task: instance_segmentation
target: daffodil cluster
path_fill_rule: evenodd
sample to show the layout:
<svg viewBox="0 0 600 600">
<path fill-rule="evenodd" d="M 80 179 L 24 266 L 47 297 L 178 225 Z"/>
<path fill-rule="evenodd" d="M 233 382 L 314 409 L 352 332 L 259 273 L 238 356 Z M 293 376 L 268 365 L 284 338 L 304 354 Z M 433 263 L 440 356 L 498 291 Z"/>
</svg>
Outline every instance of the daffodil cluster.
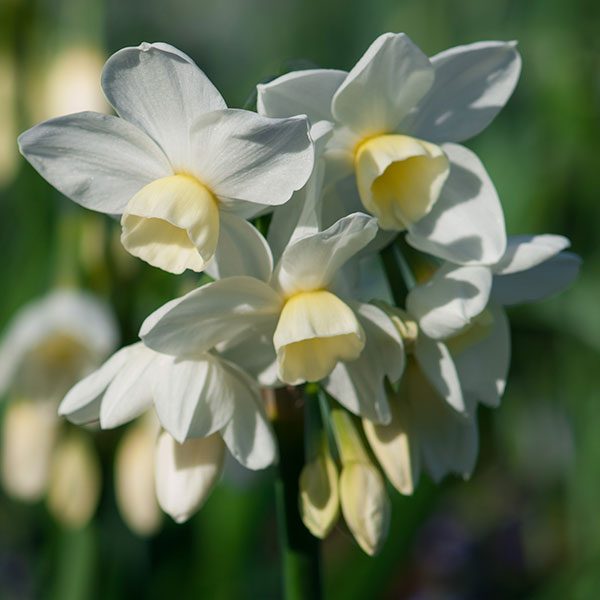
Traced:
<svg viewBox="0 0 600 600">
<path fill-rule="evenodd" d="M 510 355 L 510 336 L 504 306 L 543 299 L 567 287 L 578 274 L 579 258 L 565 251 L 569 240 L 555 235 L 507 237 L 501 204 L 484 166 L 473 152 L 461 144 L 487 127 L 511 96 L 521 69 L 515 43 L 485 42 L 457 47 L 428 58 L 406 35 L 388 33 L 377 38 L 349 72 L 330 69 L 298 70 L 257 86 L 257 113 L 228 108 L 218 91 L 187 55 L 160 42 L 121 50 L 107 60 L 102 77 L 103 90 L 118 116 L 80 113 L 47 121 L 22 134 L 19 148 L 33 167 L 57 189 L 84 207 L 120 217 L 123 247 L 133 255 L 171 273 L 204 272 L 209 282 L 159 308 L 142 323 L 139 342 L 122 349 L 68 392 L 59 411 L 75 424 L 98 421 L 103 428 L 115 427 L 147 413 L 161 424 L 155 443 L 158 502 L 176 521 L 184 521 L 201 506 L 220 476 L 227 452 L 248 469 L 262 469 L 278 461 L 277 443 L 264 399 L 268 389 L 312 386 L 306 402 L 320 402 L 320 426 L 300 480 L 300 508 L 305 525 L 318 537 L 325 537 L 341 515 L 362 549 L 375 554 L 385 539 L 390 510 L 385 478 L 402 494 L 411 494 L 423 470 L 437 481 L 451 472 L 468 478 L 477 459 L 477 405 L 498 406 L 505 387 Z"/>
</svg>

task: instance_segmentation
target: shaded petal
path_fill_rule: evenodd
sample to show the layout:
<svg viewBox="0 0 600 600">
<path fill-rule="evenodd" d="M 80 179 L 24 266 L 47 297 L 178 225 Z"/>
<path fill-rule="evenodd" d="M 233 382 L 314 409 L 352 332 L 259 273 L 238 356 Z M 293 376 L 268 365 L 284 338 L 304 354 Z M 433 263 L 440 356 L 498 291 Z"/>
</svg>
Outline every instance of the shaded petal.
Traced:
<svg viewBox="0 0 600 600">
<path fill-rule="evenodd" d="M 509 323 L 505 313 L 500 307 L 492 305 L 488 308 L 492 322 L 483 324 L 482 337 L 473 343 L 463 339 L 474 335 L 479 338 L 478 332 L 472 332 L 468 331 L 462 336 L 450 339 L 447 343 L 460 379 L 462 389 L 464 394 L 490 407 L 497 407 L 504 392 L 509 368 L 511 351 Z M 477 321 L 473 327 L 479 327 Z"/>
<path fill-rule="evenodd" d="M 463 413 L 466 409 L 464 399 L 457 371 L 449 351 L 445 344 L 430 339 L 420 333 L 415 344 L 415 357 L 421 370 L 431 386 L 441 398 L 445 400 L 454 410 Z"/>
<path fill-rule="evenodd" d="M 242 383 L 225 368 L 219 359 L 209 354 L 203 354 L 195 358 L 183 359 L 166 356 L 162 357 L 160 373 L 155 390 L 155 408 L 161 424 L 179 443 L 183 443 L 186 439 L 207 436 L 224 427 L 233 414 L 235 394 L 246 393 Z"/>
<path fill-rule="evenodd" d="M 107 389 L 103 397 L 100 410 L 100 424 L 103 429 L 114 428 L 134 419 L 147 410 L 152 404 L 155 381 L 160 378 L 157 368 L 157 361 L 161 356 L 141 344 L 137 344 L 130 347 L 132 350 Z"/>
<path fill-rule="evenodd" d="M 161 508 L 178 523 L 184 522 L 197 512 L 208 497 L 221 476 L 226 447 L 218 433 L 206 438 L 189 440 L 180 445 L 166 432 L 161 432 L 156 445 L 155 477 L 157 498 Z"/>
<path fill-rule="evenodd" d="M 507 306 L 521 303 L 534 302 L 548 298 L 565 290 L 574 282 L 578 275 L 581 265 L 581 257 L 569 252 L 562 252 L 546 261 L 527 270 L 508 275 L 494 276 L 491 296 L 493 301 Z"/>
<path fill-rule="evenodd" d="M 413 424 L 424 464 L 433 479 L 438 483 L 445 475 L 453 473 L 468 479 L 474 468 L 478 452 L 478 434 L 475 407 L 470 407 L 469 416 L 456 413 L 439 395 L 417 365 L 410 364 L 406 370 L 401 392 L 407 395 L 412 408 Z"/>
<path fill-rule="evenodd" d="M 261 116 L 249 111 L 233 109 L 227 109 L 203 115 L 193 124 L 192 131 L 193 172 L 232 210 L 236 209 L 236 200 L 264 205 L 280 205 L 289 200 L 293 192 L 303 187 L 312 172 L 314 161 L 314 149 L 309 134 L 308 121 L 303 117 L 276 119 Z M 241 210 L 247 210 L 242 202 Z"/>
<path fill-rule="evenodd" d="M 246 275 L 267 282 L 270 278 L 273 267 L 273 258 L 268 244 L 260 232 L 251 224 L 245 220 L 235 215 L 225 211 L 220 212 L 220 230 L 218 244 L 213 259 L 205 268 L 205 272 L 215 279 L 221 279 L 227 277 Z"/>
<path fill-rule="evenodd" d="M 140 335 L 146 345 L 161 352 L 175 355 L 196 354 L 210 349 L 220 342 L 231 339 L 252 327 L 265 326 L 277 319 L 282 301 L 279 295 L 269 286 L 260 280 L 249 277 L 230 277 L 205 285 L 168 303 L 150 315 L 141 326 Z"/>
<path fill-rule="evenodd" d="M 324 231 L 303 238 L 286 247 L 275 269 L 274 280 L 287 295 L 302 291 L 320 289 L 328 285 L 337 271 L 355 254 L 367 245 L 375 236 L 377 232 L 376 220 L 362 213 L 354 213 L 343 218 Z"/>
<path fill-rule="evenodd" d="M 504 255 L 500 261 L 492 267 L 495 275 L 506 275 L 527 270 L 538 265 L 556 255 L 570 246 L 570 241 L 565 236 L 546 234 L 545 235 L 529 236 L 531 235 L 510 236 L 507 241 L 507 247 Z"/>
<path fill-rule="evenodd" d="M 353 68 L 335 94 L 332 103 L 332 112 L 337 121 L 349 127 L 359 134 L 364 135 L 394 131 L 398 124 L 427 92 L 433 83 L 434 71 L 426 55 L 404 34 L 385 33 L 376 39 Z"/>
<path fill-rule="evenodd" d="M 272 117 L 290 117 L 295 115 L 306 114 L 313 125 L 322 120 L 332 121 L 331 105 L 332 99 L 336 91 L 343 82 L 348 74 L 344 71 L 329 69 L 309 69 L 287 73 L 265 84 L 257 84 L 257 109 L 260 114 Z"/>
<path fill-rule="evenodd" d="M 418 484 L 420 472 L 420 456 L 417 430 L 414 426 L 411 407 L 405 398 L 392 396 L 389 403 L 391 412 L 391 422 L 386 425 L 379 425 L 367 419 L 363 419 L 363 428 L 370 446 L 385 474 L 396 490 L 405 495 L 411 495 Z"/>
<path fill-rule="evenodd" d="M 443 148 L 451 162 L 450 174 L 437 201 L 428 215 L 410 227 L 406 240 L 416 248 L 452 262 L 463 264 L 494 264 L 500 260 L 506 250 L 506 237 L 503 211 L 495 189 L 485 169 L 475 154 L 464 147 L 452 144 L 443 144 Z"/>
<path fill-rule="evenodd" d="M 143 43 L 139 46 L 124 48 L 111 56 L 106 63 L 102 76 L 102 86 L 108 99 L 119 115 L 144 131 L 162 147 L 175 170 L 184 170 L 190 159 L 190 127 L 197 117 L 207 112 L 227 108 L 221 95 L 206 76 L 187 55 L 169 45 L 160 43 L 156 44 Z"/>
<path fill-rule="evenodd" d="M 20 151 L 41 176 L 70 199 L 87 208 L 104 213 L 115 214 L 122 213 L 128 201 L 144 186 L 154 180 L 172 174 L 172 169 L 160 148 L 145 133 L 123 120 L 112 116 L 89 112 L 83 112 L 50 120 L 35 126 L 22 134 L 18 139 Z"/>
<path fill-rule="evenodd" d="M 420 103 L 414 116 L 408 118 L 407 129 L 412 134 L 434 142 L 460 142 L 476 135 L 488 126 L 509 99 L 519 78 L 521 67 L 521 59 L 514 42 L 487 41 L 451 48 L 436 55 L 430 59 L 435 71 L 435 81 L 429 92 Z"/>
<path fill-rule="evenodd" d="M 409 293 L 406 300 L 407 311 L 416 319 L 421 330 L 429 337 L 435 339 L 444 339 L 459 332 L 471 323 L 472 319 L 481 313 L 487 305 L 492 285 L 492 274 L 490 268 L 478 266 L 457 266 L 451 263 L 445 263 L 426 283 L 415 286 Z"/>
<path fill-rule="evenodd" d="M 97 370 L 76 384 L 67 394 L 59 406 L 58 414 L 65 417 L 74 424 L 86 424 L 100 419 L 100 406 L 103 394 L 111 382 L 128 361 L 134 356 L 142 344 L 138 343 L 121 349 L 112 356 Z"/>
<path fill-rule="evenodd" d="M 257 384 L 245 373 L 235 365 L 228 363 L 224 363 L 225 368 L 229 370 L 232 376 L 237 379 L 238 385 L 232 398 L 234 405 L 232 416 L 230 420 L 221 432 L 224 441 L 232 455 L 244 466 L 254 470 L 265 468 L 277 461 L 277 447 L 274 433 L 264 409 Z"/>
<path fill-rule="evenodd" d="M 327 392 L 350 411 L 377 423 L 388 423 L 391 417 L 384 382 L 385 377 L 394 382 L 400 380 L 404 367 L 404 349 L 401 337 L 390 319 L 378 308 L 369 304 L 360 304 L 355 312 L 365 332 L 366 343 L 363 351 L 356 360 L 349 362 L 339 362 L 323 384 Z"/>
</svg>

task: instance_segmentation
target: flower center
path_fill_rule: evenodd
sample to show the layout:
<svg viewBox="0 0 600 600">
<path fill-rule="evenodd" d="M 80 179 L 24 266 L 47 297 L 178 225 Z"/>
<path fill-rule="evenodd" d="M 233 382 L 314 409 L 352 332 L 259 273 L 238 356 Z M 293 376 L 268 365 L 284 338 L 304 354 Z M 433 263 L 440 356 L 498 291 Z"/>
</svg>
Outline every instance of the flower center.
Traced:
<svg viewBox="0 0 600 600">
<path fill-rule="evenodd" d="M 273 340 L 278 359 L 279 377 L 283 382 L 294 385 L 308 381 L 318 381 L 329 375 L 339 361 L 349 361 L 357 359 L 365 344 L 364 332 L 353 311 L 335 295 L 325 290 L 296 293 L 288 299 L 282 309 Z"/>
<path fill-rule="evenodd" d="M 487 338 L 491 333 L 494 323 L 494 317 L 490 309 L 486 309 L 476 317 L 475 317 L 469 325 L 457 335 L 456 335 L 444 341 L 452 354 L 456 356 L 463 352 L 463 351 Z"/>
<path fill-rule="evenodd" d="M 219 212 L 218 201 L 209 189 L 197 179 L 186 174 L 178 174 L 156 180 L 145 186 L 130 200 L 122 217 L 122 233 L 121 240 L 127 251 L 153 265 L 170 272 L 179 274 L 188 269 L 198 272 L 202 271 L 215 252 L 219 235 Z"/>
<path fill-rule="evenodd" d="M 403 230 L 424 217 L 431 209 L 438 198 L 449 173 L 449 162 L 441 148 L 433 144 L 404 135 L 391 134 L 368 137 L 355 147 L 354 162 L 357 184 L 361 200 L 366 209 L 378 218 L 380 227 L 389 230 Z"/>
</svg>

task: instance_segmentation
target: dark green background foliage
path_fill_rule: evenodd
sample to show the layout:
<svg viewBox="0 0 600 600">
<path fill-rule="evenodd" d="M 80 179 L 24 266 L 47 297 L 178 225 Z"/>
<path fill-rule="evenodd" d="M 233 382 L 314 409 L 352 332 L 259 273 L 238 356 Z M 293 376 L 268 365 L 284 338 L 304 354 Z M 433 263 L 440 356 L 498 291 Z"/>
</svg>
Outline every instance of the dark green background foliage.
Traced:
<svg viewBox="0 0 600 600">
<path fill-rule="evenodd" d="M 168 41 L 191 55 L 212 79 L 232 107 L 243 106 L 256 84 L 300 64 L 349 68 L 377 35 L 386 31 L 406 31 L 429 55 L 458 44 L 488 39 L 518 39 L 524 63 L 521 80 L 513 98 L 491 127 L 468 145 L 478 152 L 500 192 L 509 233 L 563 233 L 584 260 L 580 282 L 563 296 L 512 311 L 513 359 L 508 388 L 501 409 L 480 411 L 481 456 L 471 481 L 449 480 L 437 487 L 424 480 L 413 498 L 403 498 L 391 490 L 394 506 L 390 536 L 379 558 L 366 558 L 341 526 L 324 545 L 325 583 L 328 598 L 599 598 L 600 591 L 600 341 L 599 147 L 600 65 L 600 5 L 592 0 L 369 0 L 201 0 L 143 1 L 0 0 L 0 48 L 16 60 L 19 131 L 32 124 L 26 101 L 27 84 L 63 44 L 87 39 L 111 52 L 144 41 Z M 103 457 L 105 481 L 97 519 L 83 531 L 67 532 L 51 521 L 43 506 L 22 506 L 0 493 L 0 598 L 279 598 L 279 566 L 271 472 L 249 477 L 233 469 L 200 513 L 183 527 L 166 521 L 161 533 L 147 541 L 127 531 L 116 510 L 112 482 L 111 452 L 122 430 L 96 435 L 96 444 Z M 48 291 L 68 263 L 80 273 L 83 284 L 113 301 L 123 328 L 123 342 L 131 341 L 146 314 L 196 281 L 165 274 L 109 250 L 118 223 L 90 213 L 85 218 L 104 235 L 109 262 L 91 269 L 81 269 L 78 240 L 69 231 L 68 222 L 87 212 L 66 201 L 20 160 L 17 176 L 0 189 L 0 327 L 23 302 Z"/>
</svg>

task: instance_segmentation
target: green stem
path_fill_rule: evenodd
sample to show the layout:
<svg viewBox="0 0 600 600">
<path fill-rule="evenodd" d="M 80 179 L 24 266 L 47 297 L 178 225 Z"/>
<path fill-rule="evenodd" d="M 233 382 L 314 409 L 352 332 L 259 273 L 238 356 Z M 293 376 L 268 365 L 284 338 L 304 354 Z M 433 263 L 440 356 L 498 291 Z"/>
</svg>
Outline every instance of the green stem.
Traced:
<svg viewBox="0 0 600 600">
<path fill-rule="evenodd" d="M 277 516 L 283 568 L 284 599 L 289 600 L 318 600 L 322 597 L 321 584 L 319 540 L 311 535 L 302 522 L 299 510 L 299 477 L 305 461 L 305 455 L 303 435 L 303 404 L 300 394 L 293 388 L 284 388 L 275 392 L 276 415 L 274 425 L 278 439 L 280 452 L 279 467 L 279 475 L 276 485 Z"/>
<path fill-rule="evenodd" d="M 399 307 L 404 307 L 407 294 L 409 290 L 407 285 L 401 268 L 398 261 L 397 250 L 393 241 L 381 251 L 381 256 L 383 264 L 394 300 L 395 304 Z"/>
</svg>

